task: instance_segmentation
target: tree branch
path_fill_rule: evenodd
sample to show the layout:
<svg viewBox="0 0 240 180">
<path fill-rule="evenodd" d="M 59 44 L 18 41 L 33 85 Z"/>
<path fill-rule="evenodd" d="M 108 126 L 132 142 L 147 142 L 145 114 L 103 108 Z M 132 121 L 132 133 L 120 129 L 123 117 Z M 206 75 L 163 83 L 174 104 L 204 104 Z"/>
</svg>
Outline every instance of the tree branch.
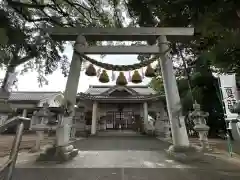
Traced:
<svg viewBox="0 0 240 180">
<path fill-rule="evenodd" d="M 26 62 L 32 59 L 33 58 L 35 57 L 32 55 L 28 55 L 24 57 L 20 59 L 19 59 L 15 65 L 17 66 Z"/>
<path fill-rule="evenodd" d="M 39 9 L 42 10 L 47 7 L 52 8 L 53 6 L 49 4 L 32 4 L 19 2 L 10 0 L 7 0 L 8 4 L 13 7 L 23 7 L 35 9 Z"/>
</svg>

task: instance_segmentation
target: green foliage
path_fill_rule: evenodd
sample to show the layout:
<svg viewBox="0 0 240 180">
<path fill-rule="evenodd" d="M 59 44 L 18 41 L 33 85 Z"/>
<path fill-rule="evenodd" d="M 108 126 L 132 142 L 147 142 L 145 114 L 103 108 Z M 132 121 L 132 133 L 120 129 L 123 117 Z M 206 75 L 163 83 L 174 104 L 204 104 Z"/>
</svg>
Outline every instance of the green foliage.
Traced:
<svg viewBox="0 0 240 180">
<path fill-rule="evenodd" d="M 6 29 L 6 33 L 0 30 L 0 66 L 4 66 L 6 67 L 13 66 L 15 67 L 21 64 L 25 64 L 22 73 L 29 71 L 29 70 L 38 72 L 38 80 L 40 85 L 48 83 L 47 82 L 46 76 L 52 73 L 57 69 L 60 68 L 64 76 L 68 76 L 69 61 L 63 53 L 65 42 L 55 42 L 46 34 L 45 29 L 53 26 L 68 27 L 97 27 L 116 26 L 121 27 L 124 19 L 121 17 L 120 10 L 124 7 L 118 3 L 112 4 L 110 0 L 105 2 L 92 0 L 81 1 L 65 0 L 33 1 L 20 1 L 4 0 L 0 6 L 0 29 Z M 99 42 L 89 42 L 89 44 L 95 44 Z M 8 37 L 8 44 L 5 43 Z"/>
<path fill-rule="evenodd" d="M 4 28 L 0 28 L 0 45 L 2 46 L 7 44 L 8 42 L 8 37 L 6 31 L 6 29 Z"/>
<path fill-rule="evenodd" d="M 153 78 L 152 79 L 149 84 L 149 88 L 150 87 L 156 91 L 157 92 L 161 94 L 164 94 L 164 88 L 163 81 L 162 77 L 158 77 L 160 76 Z"/>
<path fill-rule="evenodd" d="M 207 122 L 210 127 L 210 136 L 214 136 L 219 129 L 225 129 L 223 109 L 221 102 L 219 89 L 218 86 L 218 82 L 217 78 L 213 77 L 210 67 L 209 63 L 210 59 L 214 58 L 214 56 L 212 57 L 211 53 L 204 53 L 198 57 L 195 61 L 195 66 L 192 67 L 190 72 L 191 91 L 189 88 L 189 84 L 188 79 L 182 76 L 178 76 L 177 79 L 178 88 L 181 101 L 184 115 L 187 115 L 190 110 L 191 112 L 193 103 L 192 98 L 198 102 L 201 106 L 203 111 L 208 112 L 209 114 L 208 122 Z M 158 78 L 153 78 L 150 84 L 151 87 L 161 93 L 164 93 L 163 82 L 161 76 L 156 77 Z"/>
<path fill-rule="evenodd" d="M 191 38 L 191 40 L 186 39 L 182 39 L 177 42 L 180 48 L 185 50 L 185 54 L 198 56 L 200 54 L 204 51 L 211 53 L 210 62 L 219 72 L 239 72 L 240 63 L 238 60 L 240 56 L 239 50 L 240 46 L 239 37 L 240 36 L 239 27 L 240 18 L 239 14 L 239 2 L 232 0 L 227 1 L 223 0 L 214 1 L 202 0 L 179 0 L 175 1 L 163 0 L 154 0 L 150 1 L 140 0 L 129 0 L 128 6 L 128 10 L 131 16 L 138 20 L 139 26 L 155 26 L 154 19 L 161 19 L 159 26 L 178 27 L 195 27 L 197 35 Z M 176 49 L 176 45 L 173 44 L 172 54 L 178 54 L 178 49 Z M 191 60 L 195 61 L 195 58 Z"/>
</svg>

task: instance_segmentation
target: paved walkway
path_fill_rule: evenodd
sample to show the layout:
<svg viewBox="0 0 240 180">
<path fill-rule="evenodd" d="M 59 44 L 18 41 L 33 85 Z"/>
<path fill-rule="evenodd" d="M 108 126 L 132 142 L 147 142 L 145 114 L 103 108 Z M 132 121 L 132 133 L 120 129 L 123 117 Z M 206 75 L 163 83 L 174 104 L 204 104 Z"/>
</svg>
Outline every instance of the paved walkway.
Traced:
<svg viewBox="0 0 240 180">
<path fill-rule="evenodd" d="M 80 141 L 76 141 L 75 144 L 79 149 L 79 155 L 73 160 L 64 164 L 47 164 L 23 163 L 18 165 L 13 180 L 41 180 L 45 179 L 54 180 L 124 180 L 194 180 L 206 179 L 217 180 L 240 180 L 240 166 L 239 166 L 222 161 L 215 158 L 206 156 L 201 162 L 192 162 L 189 164 L 182 164 L 169 159 L 166 155 L 165 150 L 170 144 L 161 141 L 151 137 L 137 135 L 135 136 L 130 133 L 130 135 L 119 136 L 119 134 L 110 136 L 92 137 Z"/>
</svg>

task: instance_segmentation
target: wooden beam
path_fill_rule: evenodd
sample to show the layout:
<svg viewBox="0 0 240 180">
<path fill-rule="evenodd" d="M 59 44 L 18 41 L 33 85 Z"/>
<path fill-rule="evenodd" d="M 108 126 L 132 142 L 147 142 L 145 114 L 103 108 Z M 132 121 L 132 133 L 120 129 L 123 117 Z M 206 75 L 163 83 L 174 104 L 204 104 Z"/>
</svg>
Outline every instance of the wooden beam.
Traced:
<svg viewBox="0 0 240 180">
<path fill-rule="evenodd" d="M 78 35 L 82 34 L 86 37 L 87 41 L 145 41 L 150 39 L 148 38 L 155 38 L 161 35 L 172 36 L 190 36 L 194 35 L 194 28 L 170 27 L 154 28 L 148 27 L 134 28 L 132 27 L 124 28 L 75 28 L 54 27 L 54 28 L 47 29 L 47 31 L 54 40 L 63 41 L 75 41 Z"/>
<path fill-rule="evenodd" d="M 75 51 L 79 53 L 88 54 L 157 54 L 161 53 L 159 47 L 157 46 L 92 46 L 84 47 L 80 45 L 76 45 L 75 47 Z"/>
</svg>

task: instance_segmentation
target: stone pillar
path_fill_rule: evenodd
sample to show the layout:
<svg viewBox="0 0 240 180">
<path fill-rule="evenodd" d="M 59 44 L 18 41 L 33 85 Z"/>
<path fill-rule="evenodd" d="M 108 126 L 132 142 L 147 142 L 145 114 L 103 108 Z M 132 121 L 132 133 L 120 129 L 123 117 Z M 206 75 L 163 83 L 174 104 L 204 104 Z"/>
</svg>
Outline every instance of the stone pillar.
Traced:
<svg viewBox="0 0 240 180">
<path fill-rule="evenodd" d="M 96 134 L 97 122 L 97 116 L 98 118 L 97 112 L 98 106 L 97 102 L 95 102 L 93 103 L 92 116 L 92 120 L 91 131 L 91 135 L 95 135 Z"/>
<path fill-rule="evenodd" d="M 41 141 L 44 140 L 44 132 L 42 131 L 36 131 L 36 136 L 35 145 L 31 151 L 32 152 L 39 152 L 41 149 Z"/>
<path fill-rule="evenodd" d="M 181 108 L 182 110 L 176 79 L 174 74 L 173 63 L 171 59 L 169 57 L 169 53 L 164 54 L 166 55 L 160 55 L 159 63 L 161 67 L 161 71 L 163 79 L 164 84 L 164 88 L 166 97 L 168 112 L 169 117 L 171 126 L 172 137 L 173 143 L 176 146 L 189 146 L 189 141 L 185 125 L 184 118 L 182 115 Z M 166 44 L 162 44 L 164 43 L 168 43 L 166 37 L 167 36 L 160 36 L 158 40 L 159 44 L 159 47 L 161 52 L 165 51 L 170 47 Z"/>
<path fill-rule="evenodd" d="M 22 115 L 22 117 L 27 117 L 27 109 L 24 109 Z"/>
<path fill-rule="evenodd" d="M 144 102 L 143 105 L 143 111 L 144 125 L 145 132 L 147 132 L 148 128 L 147 130 L 148 124 L 148 106 L 147 102 Z"/>
<path fill-rule="evenodd" d="M 83 60 L 77 53 L 73 52 L 72 60 L 71 62 L 70 69 L 64 93 L 64 105 L 68 106 L 68 108 L 69 114 L 65 114 L 61 123 L 58 127 L 56 131 L 57 139 L 58 144 L 57 145 L 62 152 L 58 153 L 59 155 L 63 154 L 66 155 L 63 160 L 67 160 L 77 155 L 78 154 L 78 150 L 73 148 L 72 146 L 69 146 L 70 130 L 71 132 L 72 121 L 74 114 L 75 107 L 74 107 L 76 103 L 76 97 L 79 81 L 81 69 L 82 64 Z M 84 36 L 79 35 L 75 43 L 75 46 L 78 45 L 86 46 L 87 44 L 86 40 Z"/>
<path fill-rule="evenodd" d="M 182 110 L 180 98 L 177 85 L 176 79 L 174 74 L 173 63 L 169 57 L 169 53 L 164 54 L 166 55 L 160 54 L 159 64 L 161 68 L 161 73 L 163 78 L 165 94 L 166 98 L 168 113 L 170 121 L 173 144 L 170 146 L 167 152 L 170 156 L 176 160 L 183 161 L 188 161 L 201 159 L 203 155 L 198 147 L 190 145 L 186 129 L 184 118 L 181 111 Z M 161 52 L 165 51 L 169 48 L 167 44 L 162 44 L 167 42 L 166 36 L 160 36 L 158 40 L 159 46 Z"/>
</svg>

